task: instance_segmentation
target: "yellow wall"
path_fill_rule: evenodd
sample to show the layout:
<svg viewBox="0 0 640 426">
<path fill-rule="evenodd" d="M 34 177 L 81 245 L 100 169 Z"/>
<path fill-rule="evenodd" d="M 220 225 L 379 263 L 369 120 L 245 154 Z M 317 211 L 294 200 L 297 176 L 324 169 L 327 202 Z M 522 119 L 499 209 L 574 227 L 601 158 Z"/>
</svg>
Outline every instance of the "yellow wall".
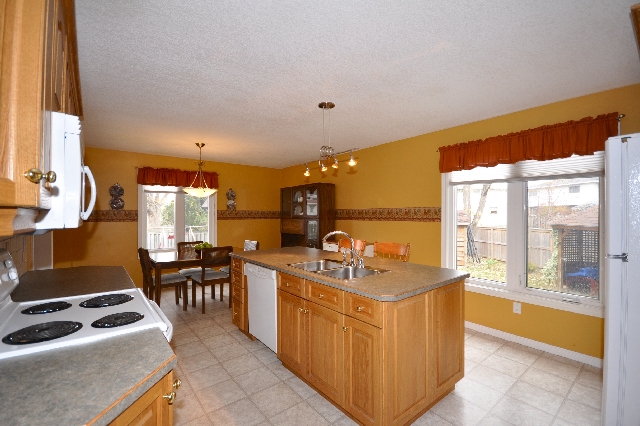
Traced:
<svg viewBox="0 0 640 426">
<path fill-rule="evenodd" d="M 354 152 L 360 163 L 351 170 L 346 164 L 349 155 L 339 157 L 341 164 L 339 170 L 330 169 L 324 176 L 314 163 L 309 178 L 303 177 L 304 165 L 297 165 L 282 170 L 282 186 L 291 186 L 311 182 L 330 182 L 336 184 L 336 208 L 425 207 L 441 206 L 441 179 L 438 170 L 439 154 L 435 151 L 438 147 L 537 127 L 617 111 L 627 115 L 622 121 L 622 134 L 640 132 L 640 85 L 633 85 L 538 107 L 378 146 Z M 603 349 L 603 319 L 595 318 L 532 305 L 524 305 L 522 316 L 507 315 L 511 310 L 511 301 L 467 292 L 467 320 L 493 328 L 601 358 Z M 440 266 L 440 223 L 356 221 L 338 221 L 336 226 L 359 239 L 402 242 L 412 242 L 411 262 Z M 491 313 L 498 309 L 504 311 L 505 315 Z"/>
<path fill-rule="evenodd" d="M 138 232 L 136 222 L 86 222 L 80 228 L 54 231 L 54 268 L 90 265 L 123 265 L 137 284 L 141 287 L 142 281 L 140 266 L 137 258 Z M 136 167 L 148 166 L 162 168 L 195 169 L 194 159 L 187 159 L 92 148 L 86 148 L 84 163 L 90 167 L 96 180 L 98 195 L 95 210 L 109 210 L 109 187 L 117 182 L 124 188 L 125 210 L 137 210 L 137 198 Z M 236 193 L 237 210 L 279 210 L 280 171 L 275 169 L 211 162 L 205 162 L 205 171 L 216 171 L 219 175 L 218 209 L 226 209 L 226 191 L 232 187 Z M 258 219 L 254 220 L 218 220 L 218 245 L 242 246 L 244 239 L 259 240 L 261 248 L 280 247 L 279 221 L 275 219 Z"/>
</svg>

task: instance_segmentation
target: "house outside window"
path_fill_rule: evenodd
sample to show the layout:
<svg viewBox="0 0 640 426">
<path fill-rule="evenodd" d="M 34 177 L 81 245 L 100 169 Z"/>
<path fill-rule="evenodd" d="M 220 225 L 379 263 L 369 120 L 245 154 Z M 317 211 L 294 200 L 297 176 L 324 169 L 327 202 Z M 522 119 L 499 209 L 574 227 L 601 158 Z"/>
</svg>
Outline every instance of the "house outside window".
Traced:
<svg viewBox="0 0 640 426">
<path fill-rule="evenodd" d="M 467 290 L 602 317 L 602 289 L 601 282 L 603 258 L 601 201 L 604 189 L 601 164 L 592 158 L 586 160 L 582 157 L 547 161 L 542 176 L 535 169 L 537 161 L 527 161 L 512 165 L 504 165 L 443 174 L 443 266 L 468 271 L 471 276 L 467 281 Z M 584 173 L 570 173 L 577 169 Z"/>
<path fill-rule="evenodd" d="M 177 251 L 177 242 L 192 241 L 206 241 L 216 245 L 217 237 L 217 225 L 216 194 L 206 198 L 201 198 L 188 195 L 179 187 L 139 185 L 138 208 L 139 246 L 152 251 Z"/>
</svg>

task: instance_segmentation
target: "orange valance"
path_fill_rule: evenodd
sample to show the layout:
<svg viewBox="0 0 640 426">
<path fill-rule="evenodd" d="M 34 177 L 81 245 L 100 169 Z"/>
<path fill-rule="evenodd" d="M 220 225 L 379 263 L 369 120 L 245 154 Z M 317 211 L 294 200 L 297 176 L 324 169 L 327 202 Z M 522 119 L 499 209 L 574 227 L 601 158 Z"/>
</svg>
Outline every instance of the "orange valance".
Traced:
<svg viewBox="0 0 640 426">
<path fill-rule="evenodd" d="M 546 160 L 569 157 L 574 154 L 581 155 L 587 155 L 604 150 L 605 142 L 608 138 L 618 134 L 617 125 L 618 112 L 593 117 L 587 117 L 580 120 L 544 126 L 515 133 L 452 145 L 439 147 L 440 157 L 439 169 L 441 173 L 472 169 L 476 167 L 491 167 L 500 164 L 512 164 L 524 160 Z"/>
<path fill-rule="evenodd" d="M 137 184 L 148 185 L 177 186 L 184 187 L 189 187 L 194 180 L 198 172 L 196 171 L 187 171 L 176 169 L 158 168 L 144 167 L 138 169 L 137 180 Z M 209 188 L 218 189 L 218 174 L 215 172 L 203 172 L 204 180 Z M 200 176 L 194 185 L 199 187 Z"/>
</svg>

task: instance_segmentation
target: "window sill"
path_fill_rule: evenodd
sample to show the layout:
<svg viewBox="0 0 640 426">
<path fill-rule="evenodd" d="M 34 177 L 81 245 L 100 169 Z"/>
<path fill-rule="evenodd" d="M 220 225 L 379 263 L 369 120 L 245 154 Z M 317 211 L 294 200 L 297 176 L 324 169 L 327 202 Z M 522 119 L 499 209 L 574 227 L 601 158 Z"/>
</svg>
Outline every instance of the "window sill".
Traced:
<svg viewBox="0 0 640 426">
<path fill-rule="evenodd" d="M 536 295 L 524 293 L 480 285 L 478 284 L 465 282 L 465 290 L 486 295 L 544 307 L 600 318 L 604 318 L 604 309 L 602 305 L 593 305 L 581 303 L 578 304 L 566 302 L 552 298 L 543 297 Z"/>
</svg>

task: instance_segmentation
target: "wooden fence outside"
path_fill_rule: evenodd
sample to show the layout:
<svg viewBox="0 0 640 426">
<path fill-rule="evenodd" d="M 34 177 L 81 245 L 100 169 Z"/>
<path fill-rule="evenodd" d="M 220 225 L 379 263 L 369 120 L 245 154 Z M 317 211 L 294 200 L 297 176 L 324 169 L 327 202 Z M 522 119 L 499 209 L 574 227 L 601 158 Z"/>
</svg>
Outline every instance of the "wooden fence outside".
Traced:
<svg viewBox="0 0 640 426">
<path fill-rule="evenodd" d="M 480 257 L 490 258 L 503 261 L 506 261 L 506 255 L 507 251 L 506 242 L 506 228 L 498 227 L 477 227 L 475 235 L 475 243 Z M 552 255 L 553 247 L 552 229 L 529 229 L 528 238 L 528 243 L 529 247 L 528 254 L 528 263 L 537 267 L 543 267 Z"/>
</svg>

